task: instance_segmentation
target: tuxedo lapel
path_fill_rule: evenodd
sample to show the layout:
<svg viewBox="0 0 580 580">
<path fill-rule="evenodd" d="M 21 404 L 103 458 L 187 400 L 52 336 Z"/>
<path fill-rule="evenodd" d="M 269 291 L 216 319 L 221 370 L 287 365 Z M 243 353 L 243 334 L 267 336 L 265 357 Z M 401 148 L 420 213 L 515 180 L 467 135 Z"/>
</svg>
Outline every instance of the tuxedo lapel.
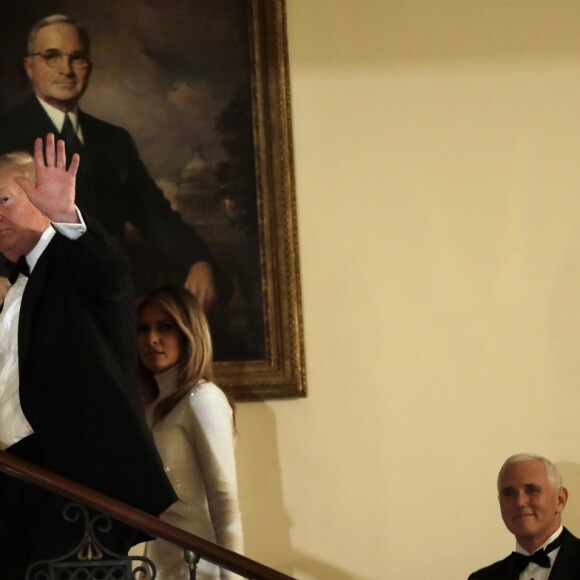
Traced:
<svg viewBox="0 0 580 580">
<path fill-rule="evenodd" d="M 580 541 L 573 536 L 565 527 L 562 533 L 563 537 L 563 541 L 549 576 L 549 580 L 572 580 L 579 577 L 580 569 Z"/>
<path fill-rule="evenodd" d="M 505 578 L 505 580 L 518 580 L 519 576 L 519 572 L 517 572 L 514 559 L 511 557 L 506 558 L 505 575 L 506 576 L 502 576 L 502 579 Z"/>
<path fill-rule="evenodd" d="M 468 580 L 518 580 L 519 575 L 516 571 L 514 562 L 512 558 L 509 556 L 502 560 L 475 572 L 469 576 Z"/>
<path fill-rule="evenodd" d="M 43 290 L 45 283 L 51 254 L 58 240 L 54 237 L 38 260 L 29 278 L 23 293 L 19 317 L 18 340 L 18 349 L 19 371 L 20 376 L 22 376 L 30 342 L 30 336 L 32 316 Z"/>
</svg>

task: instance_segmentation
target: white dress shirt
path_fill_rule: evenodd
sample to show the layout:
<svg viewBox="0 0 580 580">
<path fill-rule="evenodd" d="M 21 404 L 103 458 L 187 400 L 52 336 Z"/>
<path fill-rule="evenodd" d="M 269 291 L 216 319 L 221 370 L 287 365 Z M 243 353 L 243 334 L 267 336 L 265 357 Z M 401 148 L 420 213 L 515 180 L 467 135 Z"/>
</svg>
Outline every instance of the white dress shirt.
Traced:
<svg viewBox="0 0 580 580">
<path fill-rule="evenodd" d="M 24 274 L 19 274 L 18 278 L 7 292 L 0 317 L 0 449 L 4 450 L 34 432 L 23 412 L 20 404 L 19 391 L 18 326 L 21 302 L 28 279 Z M 36 245 L 26 258 L 31 273 L 40 257 L 57 231 L 72 240 L 77 239 L 87 230 L 81 213 L 76 209 L 81 220 L 81 224 L 51 224 L 44 232 Z"/>
<path fill-rule="evenodd" d="M 550 568 L 544 568 L 533 562 L 532 562 L 519 574 L 519 580 L 548 580 L 548 578 L 560 549 L 560 546 L 548 554 L 551 564 Z M 560 536 L 563 530 L 563 526 L 562 525 L 555 533 L 550 536 L 546 542 L 536 549 L 545 548 L 550 543 Z M 531 555 L 526 550 L 516 543 L 516 552 L 526 555 Z"/>
</svg>

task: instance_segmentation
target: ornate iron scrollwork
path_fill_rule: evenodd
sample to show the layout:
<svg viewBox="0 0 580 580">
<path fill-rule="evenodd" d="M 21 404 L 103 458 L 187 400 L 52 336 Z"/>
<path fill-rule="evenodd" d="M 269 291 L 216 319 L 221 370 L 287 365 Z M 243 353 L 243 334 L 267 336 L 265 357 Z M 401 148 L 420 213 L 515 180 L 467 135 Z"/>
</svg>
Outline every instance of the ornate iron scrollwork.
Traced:
<svg viewBox="0 0 580 580">
<path fill-rule="evenodd" d="M 110 518 L 101 514 L 90 515 L 86 508 L 78 504 L 71 503 L 67 505 L 63 511 L 63 518 L 72 524 L 84 522 L 84 529 L 82 537 L 78 543 L 72 550 L 60 557 L 52 560 L 41 560 L 30 565 L 27 570 L 25 580 L 154 580 L 156 576 L 156 568 L 152 561 L 145 557 L 118 554 L 108 549 L 99 541 L 97 534 L 104 535 L 111 531 L 113 524 Z"/>
</svg>

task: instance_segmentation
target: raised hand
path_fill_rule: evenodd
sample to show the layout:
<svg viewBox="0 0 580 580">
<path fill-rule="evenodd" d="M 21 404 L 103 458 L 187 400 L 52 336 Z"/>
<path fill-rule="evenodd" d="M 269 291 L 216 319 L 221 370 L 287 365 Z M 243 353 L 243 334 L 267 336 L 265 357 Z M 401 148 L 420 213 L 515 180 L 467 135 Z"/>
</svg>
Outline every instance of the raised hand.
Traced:
<svg viewBox="0 0 580 580">
<path fill-rule="evenodd" d="M 80 160 L 79 155 L 74 153 L 68 171 L 66 167 L 66 157 L 64 141 L 60 140 L 55 144 L 55 136 L 51 133 L 46 136 L 46 143 L 44 149 L 42 139 L 36 139 L 34 146 L 34 159 L 36 175 L 36 182 L 34 186 L 25 178 L 14 178 L 25 191 L 32 203 L 54 223 L 79 223 L 79 219 L 75 204 L 75 182 Z"/>
</svg>

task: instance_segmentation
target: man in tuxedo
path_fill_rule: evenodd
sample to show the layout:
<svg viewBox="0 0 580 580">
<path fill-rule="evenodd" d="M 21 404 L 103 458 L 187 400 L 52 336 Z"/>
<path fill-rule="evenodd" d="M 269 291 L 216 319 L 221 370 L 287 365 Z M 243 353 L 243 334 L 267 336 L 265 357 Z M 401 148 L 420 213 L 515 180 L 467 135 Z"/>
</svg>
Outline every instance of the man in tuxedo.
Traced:
<svg viewBox="0 0 580 580">
<path fill-rule="evenodd" d="M 132 262 L 134 285 L 139 293 L 163 283 L 172 282 L 186 285 L 199 299 L 207 313 L 217 301 L 228 298 L 229 285 L 212 254 L 193 227 L 185 223 L 179 214 L 173 210 L 160 189 L 148 173 L 128 132 L 124 129 L 96 118 L 79 109 L 79 101 L 87 89 L 92 70 L 89 36 L 85 28 L 68 16 L 54 15 L 41 19 L 32 27 L 28 40 L 28 54 L 23 62 L 34 94 L 22 107 L 0 118 L 0 153 L 21 150 L 32 151 L 35 139 L 50 133 L 60 134 L 67 145 L 68 159 L 75 152 L 80 153 L 83 159 L 77 178 L 77 206 L 95 217 L 121 240 Z"/>
<path fill-rule="evenodd" d="M 548 580 L 572 580 L 580 577 L 580 541 L 561 525 L 561 515 L 567 501 L 568 493 L 562 483 L 562 479 L 555 465 L 545 457 L 529 454 L 518 454 L 507 459 L 500 470 L 497 484 L 502 518 L 507 528 L 516 537 L 516 550 L 506 558 L 471 574 L 468 580 Z"/>
<path fill-rule="evenodd" d="M 145 422 L 137 385 L 136 326 L 134 300 L 128 265 L 115 238 L 88 213 L 80 212 L 75 204 L 75 177 L 80 162 L 77 154 L 66 170 L 64 141 L 55 146 L 54 135 L 47 136 L 45 152 L 41 138 L 35 142 L 34 160 L 27 152 L 0 155 L 0 252 L 13 264 L 22 266 L 7 294 L 0 315 L 0 448 L 157 516 L 176 500 Z M 63 556 L 79 542 L 79 531 L 63 520 L 62 511 L 67 499 L 0 474 L 0 579 L 13 580 L 23 578 L 25 566 L 40 559 Z M 122 553 L 139 540 L 137 532 L 117 523 L 102 539 L 109 549 Z"/>
</svg>

